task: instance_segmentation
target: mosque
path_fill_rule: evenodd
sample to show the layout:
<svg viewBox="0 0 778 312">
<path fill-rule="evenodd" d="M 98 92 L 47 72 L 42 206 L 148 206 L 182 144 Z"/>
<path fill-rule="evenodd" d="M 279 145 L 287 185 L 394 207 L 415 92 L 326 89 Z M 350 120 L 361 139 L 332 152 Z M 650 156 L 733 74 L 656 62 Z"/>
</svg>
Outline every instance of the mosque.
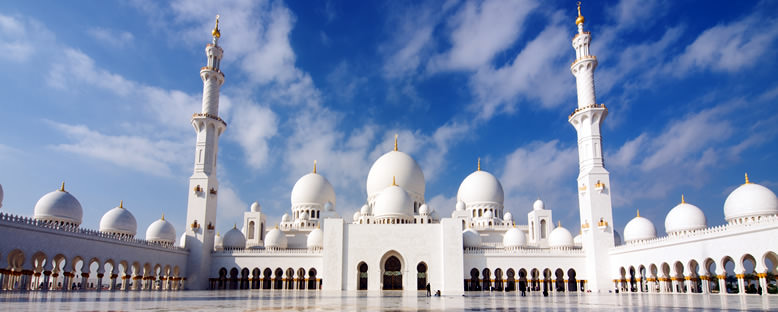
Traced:
<svg viewBox="0 0 778 312">
<path fill-rule="evenodd" d="M 148 226 L 144 239 L 136 238 L 138 227 L 134 214 L 121 203 L 104 214 L 97 230 L 80 228 L 83 210 L 78 200 L 64 186 L 42 196 L 35 205 L 32 217 L 0 213 L 0 289 L 5 290 L 66 291 L 92 289 L 97 291 L 219 289 L 369 290 L 400 290 L 410 294 L 429 286 L 446 294 L 461 294 L 467 291 L 515 291 L 519 289 L 555 292 L 730 293 L 776 293 L 778 245 L 766 242 L 778 236 L 778 200 L 772 191 L 747 179 L 729 195 L 723 205 L 726 224 L 710 227 L 703 210 L 683 199 L 665 215 L 666 236 L 658 234 L 652 221 L 638 215 L 624 226 L 623 239 L 614 229 L 609 173 L 603 164 L 601 126 L 609 110 L 596 102 L 593 75 L 599 60 L 588 50 L 592 35 L 585 30 L 579 4 L 576 35 L 571 40 L 576 56 L 569 69 L 576 78 L 578 106 L 567 118 L 577 132 L 580 173 L 577 180 L 580 223 L 569 229 L 554 223 L 552 212 L 539 198 L 525 216 L 505 211 L 503 187 L 496 176 L 478 167 L 461 181 L 452 215 L 443 217 L 425 201 L 425 174 L 412 156 L 402 151 L 397 143 L 374 162 L 367 175 L 365 204 L 351 216 L 341 216 L 337 211 L 336 193 L 327 178 L 317 172 L 315 160 L 312 172 L 300 177 L 291 190 L 291 211 L 283 216 L 279 225 L 269 226 L 259 203 L 254 202 L 244 214 L 243 223 L 220 235 L 216 230 L 218 184 L 216 163 L 219 137 L 228 126 L 219 116 L 219 93 L 225 78 L 219 67 L 222 56 L 218 18 L 212 33 L 213 41 L 206 45 L 207 64 L 199 71 L 204 85 L 201 112 L 193 114 L 191 121 L 196 133 L 194 171 L 189 184 L 186 228 L 177 229 L 163 217 Z"/>
</svg>

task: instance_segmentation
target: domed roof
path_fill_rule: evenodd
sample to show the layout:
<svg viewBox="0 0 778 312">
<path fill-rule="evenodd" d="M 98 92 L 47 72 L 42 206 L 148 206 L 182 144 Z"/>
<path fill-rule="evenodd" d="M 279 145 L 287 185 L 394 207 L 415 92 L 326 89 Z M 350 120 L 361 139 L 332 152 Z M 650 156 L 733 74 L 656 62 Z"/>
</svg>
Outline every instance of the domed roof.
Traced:
<svg viewBox="0 0 778 312">
<path fill-rule="evenodd" d="M 405 218 L 413 216 L 413 205 L 412 200 L 405 190 L 396 185 L 392 185 L 387 187 L 377 196 L 373 213 L 376 218 L 384 217 L 389 218 L 394 217 Z"/>
<path fill-rule="evenodd" d="M 734 190 L 727 198 L 724 205 L 724 212 L 726 221 L 730 221 L 734 219 L 756 216 L 774 215 L 778 214 L 778 199 L 775 194 L 770 189 L 758 184 L 747 182 Z"/>
<path fill-rule="evenodd" d="M 574 242 L 572 234 L 565 228 L 560 224 L 553 230 L 552 230 L 548 237 L 549 246 L 553 248 L 569 248 L 574 246 Z"/>
<path fill-rule="evenodd" d="M 361 217 L 361 215 L 359 211 L 356 211 L 353 215 L 353 222 L 358 222 L 360 217 Z"/>
<path fill-rule="evenodd" d="M 507 231 L 504 235 L 503 240 L 503 246 L 506 248 L 515 248 L 522 247 L 526 246 L 527 242 L 526 234 L 518 228 L 514 227 Z"/>
<path fill-rule="evenodd" d="M 702 210 L 694 205 L 686 203 L 682 195 L 682 202 L 670 210 L 666 216 L 665 223 L 665 229 L 668 234 L 685 231 L 690 231 L 707 228 L 707 220 Z"/>
<path fill-rule="evenodd" d="M 241 249 L 245 248 L 246 244 L 246 240 L 244 234 L 235 226 L 223 236 L 222 242 L 223 249 Z"/>
<path fill-rule="evenodd" d="M 638 215 L 629 222 L 627 224 L 624 229 L 624 238 L 626 242 L 630 242 L 634 241 L 645 240 L 656 238 L 656 230 L 654 224 L 648 219 L 640 216 L 638 211 Z"/>
<path fill-rule="evenodd" d="M 64 181 L 62 187 L 41 197 L 34 207 L 34 218 L 38 220 L 71 223 L 76 225 L 80 225 L 82 221 L 83 210 L 77 199 L 64 189 Z"/>
<path fill-rule="evenodd" d="M 479 163 L 479 170 L 476 171 L 467 176 L 460 185 L 457 195 L 457 200 L 465 202 L 465 204 L 469 204 L 482 202 L 497 203 L 502 206 L 504 199 L 504 194 L 502 186 L 498 179 L 490 173 L 485 171 L 480 170 L 480 160 Z"/>
<path fill-rule="evenodd" d="M 582 234 L 578 234 L 573 238 L 574 246 L 579 247 L 583 246 L 582 245 Z"/>
<path fill-rule="evenodd" d="M 280 230 L 276 227 L 268 232 L 265 237 L 264 245 L 266 249 L 287 249 L 287 239 L 283 231 Z"/>
<path fill-rule="evenodd" d="M 261 212 L 261 208 L 260 204 L 256 201 L 251 204 L 250 209 L 251 212 Z"/>
<path fill-rule="evenodd" d="M 292 206 L 303 204 L 319 204 L 321 209 L 328 201 L 334 205 L 336 202 L 336 198 L 334 190 L 329 181 L 320 174 L 314 172 L 305 175 L 296 182 L 291 193 L 291 202 Z"/>
<path fill-rule="evenodd" d="M 466 207 L 465 203 L 461 201 L 457 201 L 455 208 L 458 211 L 464 211 Z"/>
<path fill-rule="evenodd" d="M 174 226 L 169 221 L 165 220 L 164 215 L 160 219 L 152 223 L 147 229 L 145 239 L 148 241 L 165 243 L 169 243 L 171 244 L 175 243 L 176 237 L 176 232 Z"/>
<path fill-rule="evenodd" d="M 281 221 L 284 222 L 289 222 L 290 220 L 290 215 L 288 213 L 284 213 L 282 216 Z"/>
<path fill-rule="evenodd" d="M 299 215 L 300 220 L 308 220 L 309 218 L 308 212 L 304 211 Z"/>
<path fill-rule="evenodd" d="M 425 192 L 425 180 L 423 172 L 415 160 L 406 153 L 395 150 L 383 155 L 376 160 L 369 171 L 367 179 L 366 187 L 368 198 L 376 196 L 388 186 L 394 176 L 396 179 L 396 183 L 410 193 L 423 197 Z"/>
<path fill-rule="evenodd" d="M 214 238 L 214 245 L 215 249 L 222 249 L 223 247 L 223 239 L 220 234 L 221 233 L 217 232 Z"/>
<path fill-rule="evenodd" d="M 123 207 L 123 200 L 119 206 L 112 209 L 105 213 L 100 220 L 99 227 L 100 232 L 124 235 L 135 236 L 137 231 L 137 223 L 135 218 L 131 212 Z"/>
<path fill-rule="evenodd" d="M 537 199 L 533 204 L 533 210 L 543 210 L 545 209 L 545 205 L 543 201 L 539 199 Z"/>
<path fill-rule="evenodd" d="M 478 232 L 472 229 L 467 229 L 463 231 L 463 244 L 465 248 L 477 248 L 481 246 L 481 242 L 482 242 L 480 235 Z"/>
<path fill-rule="evenodd" d="M 307 248 L 310 249 L 319 249 L 323 248 L 323 232 L 320 228 L 316 228 L 308 234 L 307 239 Z"/>
<path fill-rule="evenodd" d="M 3 197 L 4 195 L 3 189 L 1 183 L 0 186 L 0 208 L 2 208 Z"/>
<path fill-rule="evenodd" d="M 369 215 L 370 211 L 370 207 L 366 204 L 362 206 L 359 212 L 363 215 Z"/>
<path fill-rule="evenodd" d="M 419 207 L 419 211 L 418 209 L 420 215 L 429 215 L 430 211 L 430 210 L 427 204 L 425 204 L 427 203 L 423 204 Z"/>
<path fill-rule="evenodd" d="M 503 220 L 506 222 L 511 222 L 513 221 L 513 217 L 511 213 L 510 212 L 506 212 L 503 217 Z"/>
<path fill-rule="evenodd" d="M 487 210 L 483 215 L 484 218 L 487 219 L 492 219 L 493 217 L 493 212 L 491 210 Z"/>
</svg>

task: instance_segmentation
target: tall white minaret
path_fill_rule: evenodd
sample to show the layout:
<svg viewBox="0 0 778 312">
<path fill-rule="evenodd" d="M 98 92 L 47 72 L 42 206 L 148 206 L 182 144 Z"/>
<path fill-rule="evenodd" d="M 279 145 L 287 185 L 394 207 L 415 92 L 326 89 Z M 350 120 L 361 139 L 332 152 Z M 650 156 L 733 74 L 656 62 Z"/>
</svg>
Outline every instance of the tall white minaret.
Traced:
<svg viewBox="0 0 778 312">
<path fill-rule="evenodd" d="M 590 33 L 583 30 L 584 18 L 581 14 L 580 2 L 578 2 L 577 33 L 572 40 L 572 45 L 576 52 L 576 59 L 571 66 L 571 72 L 576 77 L 578 106 L 569 117 L 569 121 L 577 131 L 579 157 L 578 193 L 582 236 L 582 246 L 586 255 L 587 269 L 587 288 L 595 292 L 604 292 L 614 287 L 608 277 L 613 276 L 609 264 L 609 251 L 614 245 L 611 199 L 611 191 L 608 171 L 604 167 L 602 150 L 601 125 L 607 114 L 607 109 L 604 104 L 596 104 L 593 74 L 598 64 L 596 57 L 590 54 L 589 47 L 591 39 Z"/>
<path fill-rule="evenodd" d="M 218 43 L 220 37 L 219 26 L 219 16 L 217 15 L 216 24 L 212 32 L 213 41 L 204 48 L 207 56 L 207 65 L 201 68 L 200 75 L 204 85 L 203 90 L 202 109 L 200 113 L 193 114 L 192 123 L 197 134 L 195 153 L 194 172 L 190 179 L 187 213 L 186 235 L 185 248 L 189 250 L 186 273 L 187 280 L 186 284 L 188 289 L 207 289 L 211 262 L 211 253 L 214 249 L 215 222 L 217 209 L 217 196 L 219 188 L 216 175 L 218 144 L 219 137 L 226 128 L 226 123 L 218 116 L 219 96 L 220 88 L 224 82 L 224 76 L 219 67 L 223 52 Z"/>
</svg>

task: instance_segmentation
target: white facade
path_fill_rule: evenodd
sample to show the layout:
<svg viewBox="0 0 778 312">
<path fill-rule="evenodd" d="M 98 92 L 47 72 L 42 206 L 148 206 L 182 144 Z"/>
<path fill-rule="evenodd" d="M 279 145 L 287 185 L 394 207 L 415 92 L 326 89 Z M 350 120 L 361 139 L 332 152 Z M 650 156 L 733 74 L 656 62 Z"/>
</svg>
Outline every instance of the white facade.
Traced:
<svg viewBox="0 0 778 312">
<path fill-rule="evenodd" d="M 442 217 L 426 203 L 424 172 L 412 156 L 399 149 L 397 137 L 393 148 L 377 159 L 367 174 L 364 205 L 348 220 L 337 214 L 336 195 L 329 181 L 315 169 L 292 186 L 289 211 L 276 226 L 269 227 L 259 204 L 255 202 L 244 215 L 243 222 L 222 235 L 216 233 L 218 182 L 216 178 L 218 141 L 227 124 L 218 117 L 219 91 L 225 77 L 218 67 L 223 53 L 217 42 L 220 36 L 218 25 L 213 31 L 213 42 L 206 47 L 207 64 L 200 72 L 204 84 L 202 110 L 191 117 L 196 133 L 194 171 L 190 179 L 186 228 L 182 230 L 182 248 L 173 245 L 177 232 L 163 217 L 147 227 L 147 240 L 133 239 L 138 227 L 131 212 L 121 205 L 106 212 L 99 231 L 80 229 L 82 210 L 78 200 L 63 187 L 43 196 L 35 207 L 33 218 L 0 214 L 0 237 L 26 237 L 22 240 L 0 239 L 0 288 L 5 290 L 78 288 L 111 289 L 261 289 L 400 290 L 411 293 L 429 286 L 447 295 L 480 290 L 584 291 L 697 292 L 731 292 L 748 293 L 757 287 L 774 290 L 778 247 L 769 240 L 778 235 L 778 199 L 771 190 L 749 181 L 735 190 L 723 205 L 727 224 L 710 228 L 702 210 L 684 200 L 669 212 L 665 221 L 668 235 L 659 237 L 652 221 L 638 216 L 626 225 L 622 245 L 613 224 L 609 174 L 603 163 L 601 126 L 608 108 L 596 103 L 593 74 L 598 62 L 589 50 L 591 35 L 584 30 L 579 6 L 578 31 L 572 41 L 577 56 L 570 68 L 577 82 L 578 106 L 568 119 L 577 131 L 580 172 L 577 181 L 580 221 L 569 229 L 554 223 L 552 211 L 539 199 L 524 211 L 505 211 L 505 194 L 499 179 L 479 166 L 461 182 L 452 216 Z M 527 221 L 513 218 L 527 211 Z"/>
</svg>

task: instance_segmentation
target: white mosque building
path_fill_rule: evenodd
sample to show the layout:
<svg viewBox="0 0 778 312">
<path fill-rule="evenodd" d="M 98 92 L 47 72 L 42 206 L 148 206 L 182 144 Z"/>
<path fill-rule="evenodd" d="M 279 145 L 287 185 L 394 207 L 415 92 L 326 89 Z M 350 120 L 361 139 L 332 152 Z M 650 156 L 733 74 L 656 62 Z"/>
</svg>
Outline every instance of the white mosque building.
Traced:
<svg viewBox="0 0 778 312">
<path fill-rule="evenodd" d="M 283 216 L 279 225 L 269 226 L 258 202 L 251 205 L 242 223 L 221 235 L 216 231 L 218 184 L 216 163 L 219 138 L 228 125 L 219 117 L 219 92 L 225 78 L 219 67 L 223 52 L 219 44 L 218 18 L 211 43 L 206 46 L 207 64 L 199 71 L 204 84 L 202 111 L 191 116 L 196 135 L 194 172 L 189 182 L 186 228 L 177 230 L 163 217 L 148 226 L 144 240 L 134 238 L 139 227 L 129 208 L 120 204 L 103 215 L 98 230 L 80 228 L 83 207 L 64 186 L 40 197 L 30 218 L 0 212 L 0 290 L 164 290 L 199 289 L 400 290 L 413 293 L 428 286 L 445 294 L 487 290 L 512 291 L 528 287 L 531 291 L 570 292 L 719 293 L 775 293 L 778 258 L 778 245 L 771 240 L 778 236 L 778 200 L 772 190 L 747 180 L 730 194 L 723 205 L 726 224 L 710 227 L 702 210 L 684 199 L 667 213 L 665 221 L 666 236 L 658 234 L 652 221 L 638 215 L 626 224 L 622 239 L 614 228 L 609 174 L 603 163 L 601 126 L 609 110 L 596 102 L 593 75 L 599 60 L 589 52 L 590 33 L 584 30 L 584 18 L 578 8 L 577 31 L 571 42 L 576 55 L 570 68 L 577 81 L 578 106 L 568 118 L 578 135 L 579 157 L 578 192 L 580 223 L 567 229 L 553 220 L 552 213 L 539 198 L 527 211 L 526 219 L 505 210 L 504 192 L 499 179 L 479 166 L 460 183 L 455 210 L 448 216 L 442 216 L 425 201 L 425 175 L 416 161 L 396 145 L 375 161 L 367 175 L 365 204 L 352 217 L 338 214 L 335 190 L 327 179 L 317 172 L 315 160 L 312 172 L 301 177 L 291 189 L 291 211 Z M 174 243 L 180 234 L 180 246 Z"/>
</svg>

